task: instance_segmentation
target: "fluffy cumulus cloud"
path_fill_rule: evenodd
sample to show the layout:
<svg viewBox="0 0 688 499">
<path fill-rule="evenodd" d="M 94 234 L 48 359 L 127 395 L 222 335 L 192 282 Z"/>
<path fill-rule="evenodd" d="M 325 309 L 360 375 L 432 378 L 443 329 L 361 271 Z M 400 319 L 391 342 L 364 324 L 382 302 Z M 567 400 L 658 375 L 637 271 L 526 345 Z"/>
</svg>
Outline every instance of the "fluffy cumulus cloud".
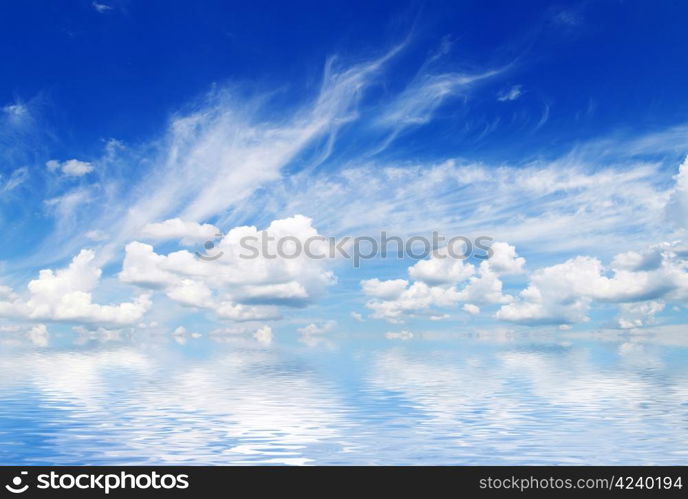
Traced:
<svg viewBox="0 0 688 499">
<path fill-rule="evenodd" d="M 172 300 L 182 305 L 213 311 L 218 317 L 241 321 L 276 319 L 280 317 L 278 306 L 303 307 L 321 296 L 327 287 L 334 283 L 334 275 L 327 267 L 330 260 L 309 258 L 303 251 L 297 253 L 298 246 L 303 249 L 310 238 L 313 253 L 326 254 L 325 242 L 307 217 L 296 216 L 274 221 L 263 232 L 252 226 L 236 227 L 230 231 L 202 258 L 186 250 L 175 251 L 166 255 L 156 253 L 152 245 L 134 241 L 127 245 L 120 280 L 148 289 L 159 290 Z"/>
<path fill-rule="evenodd" d="M 688 249 L 680 242 L 658 244 L 641 252 L 629 251 L 616 255 L 608 267 L 600 259 L 587 256 L 573 257 L 561 263 L 537 269 L 527 275 L 528 285 L 515 296 L 504 291 L 503 276 L 521 276 L 525 274 L 525 259 L 518 255 L 514 246 L 503 242 L 495 242 L 492 246 L 492 256 L 476 266 L 463 260 L 448 258 L 446 252 L 418 262 L 407 270 L 411 280 L 401 279 L 386 280 L 372 279 L 361 281 L 362 293 L 371 298 L 366 305 L 372 312 L 373 318 L 399 323 L 410 317 L 422 317 L 433 319 L 447 317 L 443 310 L 459 308 L 471 316 L 480 314 L 482 306 L 499 305 L 494 318 L 504 321 L 528 325 L 564 325 L 586 322 L 593 307 L 619 304 L 619 314 L 615 322 L 619 328 L 637 328 L 654 324 L 656 315 L 664 310 L 666 301 L 685 301 L 688 297 Z"/>
<path fill-rule="evenodd" d="M 178 218 L 174 218 L 157 223 L 146 224 L 141 231 L 141 237 L 154 240 L 178 240 L 184 245 L 189 245 L 204 241 L 211 241 L 222 235 L 216 227 L 210 224 L 201 224 L 194 222 L 182 220 Z"/>
<path fill-rule="evenodd" d="M 138 296 L 135 300 L 114 305 L 100 305 L 93 302 L 91 293 L 100 281 L 101 271 L 94 263 L 94 252 L 90 250 L 82 250 L 67 267 L 55 271 L 47 269 L 41 270 L 37 279 L 31 280 L 28 284 L 28 296 L 22 296 L 6 286 L 0 289 L 0 316 L 8 318 L 19 318 L 40 321 L 56 321 L 117 326 L 130 325 L 139 321 L 151 306 L 149 296 L 145 293 Z"/>
<path fill-rule="evenodd" d="M 524 273 L 525 259 L 517 255 L 515 246 L 502 242 L 496 241 L 491 246 L 491 256 L 485 263 L 489 268 L 493 272 L 504 275 L 513 274 L 519 274 Z"/>
<path fill-rule="evenodd" d="M 588 320 L 588 311 L 593 303 L 634 303 L 647 302 L 643 305 L 629 305 L 624 308 L 619 323 L 622 327 L 647 324 L 647 318 L 662 310 L 658 304 L 650 301 L 663 298 L 685 300 L 688 295 L 688 263 L 685 250 L 679 244 L 665 244 L 652 248 L 645 253 L 627 252 L 616 256 L 609 269 L 605 267 L 599 259 L 581 256 L 570 259 L 563 263 L 539 269 L 531 274 L 529 286 L 521 292 L 518 301 L 504 305 L 495 316 L 503 320 L 526 324 L 563 324 L 580 322 Z"/>
<path fill-rule="evenodd" d="M 499 276 L 499 273 L 495 271 L 488 261 L 480 263 L 479 274 L 470 278 L 467 286 L 459 293 L 458 297 L 460 301 L 482 304 L 488 304 L 507 303 L 513 300 L 511 296 L 503 294 L 503 284 Z"/>
<path fill-rule="evenodd" d="M 475 271 L 474 265 L 466 264 L 464 260 L 452 258 L 446 252 L 442 252 L 438 255 L 442 258 L 431 258 L 427 260 L 421 260 L 408 269 L 409 276 L 416 281 L 420 281 L 432 286 L 443 285 L 451 285 L 471 277 Z M 387 281 L 388 283 L 395 281 Z M 365 292 L 370 295 L 371 293 Z"/>
<path fill-rule="evenodd" d="M 459 292 L 453 287 L 430 286 L 419 281 L 411 284 L 407 283 L 407 287 L 397 298 L 385 300 L 374 299 L 367 302 L 366 306 L 373 311 L 372 317 L 378 319 L 384 319 L 394 323 L 402 322 L 408 316 L 423 316 L 430 317 L 438 315 L 434 309 L 452 307 L 459 302 Z"/>
<path fill-rule="evenodd" d="M 393 323 L 401 322 L 408 317 L 424 316 L 432 319 L 445 318 L 446 314 L 442 313 L 442 309 L 451 309 L 457 307 L 460 302 L 465 304 L 464 310 L 475 316 L 481 311 L 476 304 L 500 304 L 509 303 L 513 298 L 509 295 L 503 293 L 503 284 L 500 275 L 522 273 L 526 260 L 518 256 L 514 247 L 502 242 L 495 242 L 492 246 L 492 256 L 481 262 L 478 267 L 459 258 L 455 258 L 445 249 L 439 250 L 428 259 L 419 261 L 407 270 L 412 281 L 401 279 L 383 281 L 372 279 L 361 281 L 363 293 L 372 298 L 366 305 L 372 312 L 373 318 L 386 320 Z"/>
</svg>

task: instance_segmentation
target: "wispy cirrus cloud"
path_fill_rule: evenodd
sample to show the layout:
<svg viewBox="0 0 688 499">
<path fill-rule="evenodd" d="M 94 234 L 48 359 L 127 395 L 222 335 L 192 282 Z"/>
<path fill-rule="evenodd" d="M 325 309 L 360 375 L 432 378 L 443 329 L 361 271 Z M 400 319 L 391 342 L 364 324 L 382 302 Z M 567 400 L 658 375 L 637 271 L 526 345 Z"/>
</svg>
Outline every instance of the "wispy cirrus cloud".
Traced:
<svg viewBox="0 0 688 499">
<path fill-rule="evenodd" d="M 14 170 L 6 179 L 0 176 L 0 194 L 13 191 L 27 180 L 29 176 L 29 171 L 27 167 L 22 167 Z"/>
<path fill-rule="evenodd" d="M 499 102 L 503 102 L 514 101 L 520 98 L 523 93 L 522 90 L 522 85 L 515 85 L 503 91 L 498 94 L 497 99 Z"/>
<path fill-rule="evenodd" d="M 113 7 L 107 4 L 94 1 L 91 5 L 92 5 L 93 9 L 100 14 L 104 14 L 114 9 L 113 8 Z"/>
</svg>

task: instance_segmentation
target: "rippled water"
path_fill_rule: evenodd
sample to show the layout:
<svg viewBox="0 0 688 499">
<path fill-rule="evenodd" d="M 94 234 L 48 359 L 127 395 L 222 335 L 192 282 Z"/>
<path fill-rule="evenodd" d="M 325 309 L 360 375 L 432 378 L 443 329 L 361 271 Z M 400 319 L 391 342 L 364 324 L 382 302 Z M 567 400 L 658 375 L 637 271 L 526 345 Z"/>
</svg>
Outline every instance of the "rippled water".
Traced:
<svg viewBox="0 0 688 499">
<path fill-rule="evenodd" d="M 651 335 L 477 334 L 425 334 L 405 342 L 344 335 L 304 345 L 293 338 L 278 338 L 268 347 L 247 338 L 111 338 L 74 341 L 70 336 L 31 343 L 19 338 L 5 338 L 0 344 L 0 464 L 592 464 L 687 464 L 688 452 L 688 330 L 682 338 Z"/>
</svg>

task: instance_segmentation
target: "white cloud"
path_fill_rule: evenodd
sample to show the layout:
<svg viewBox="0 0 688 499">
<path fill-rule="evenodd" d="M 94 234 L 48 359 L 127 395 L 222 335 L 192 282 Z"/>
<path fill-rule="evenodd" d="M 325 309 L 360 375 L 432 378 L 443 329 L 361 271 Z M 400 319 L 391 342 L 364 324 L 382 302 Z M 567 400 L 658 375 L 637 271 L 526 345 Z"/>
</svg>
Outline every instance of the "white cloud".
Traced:
<svg viewBox="0 0 688 499">
<path fill-rule="evenodd" d="M 85 175 L 93 171 L 94 169 L 93 165 L 89 162 L 81 161 L 76 159 L 72 159 L 61 162 L 53 159 L 46 162 L 46 166 L 49 171 L 61 171 L 63 175 L 67 176 L 78 177 Z"/>
<path fill-rule="evenodd" d="M 619 306 L 620 312 L 617 322 L 618 326 L 623 329 L 640 328 L 655 324 L 655 315 L 665 309 L 665 303 L 658 301 L 648 301 L 646 302 L 622 304 Z"/>
<path fill-rule="evenodd" d="M 264 345 L 269 345 L 272 343 L 273 337 L 272 329 L 267 325 L 258 329 L 253 335 L 256 340 L 260 343 Z"/>
<path fill-rule="evenodd" d="M 524 272 L 525 259 L 517 255 L 515 247 L 504 242 L 497 241 L 491 245 L 492 255 L 485 261 L 490 269 L 500 275 L 515 274 L 519 274 Z"/>
<path fill-rule="evenodd" d="M 419 281 L 412 283 L 396 297 L 382 300 L 378 299 L 369 301 L 366 306 L 373 311 L 372 318 L 384 319 L 394 323 L 402 322 L 407 316 L 426 315 L 437 315 L 429 312 L 435 307 L 454 307 L 459 301 L 459 294 L 455 288 L 451 287 L 429 286 L 423 282 Z"/>
<path fill-rule="evenodd" d="M 675 177 L 675 186 L 672 192 L 667 208 L 667 214 L 670 221 L 677 226 L 684 229 L 688 229 L 688 158 L 687 156 L 680 166 L 678 174 Z"/>
<path fill-rule="evenodd" d="M 517 274 L 522 272 L 526 260 L 518 256 L 514 247 L 502 242 L 496 242 L 492 245 L 493 255 L 489 259 L 482 261 L 476 273 L 475 267 L 458 258 L 452 258 L 445 247 L 428 259 L 419 261 L 408 269 L 409 276 L 416 282 L 399 279 L 381 281 L 377 278 L 361 281 L 363 293 L 373 298 L 365 305 L 374 312 L 371 317 L 397 323 L 402 322 L 406 317 L 425 316 L 431 320 L 444 319 L 448 317 L 446 313 L 436 313 L 436 309 L 454 308 L 461 302 L 471 303 L 463 309 L 471 313 L 481 310 L 474 304 L 503 304 L 511 302 L 514 298 L 503 293 L 503 285 L 499 274 Z"/>
<path fill-rule="evenodd" d="M 64 162 L 61 167 L 62 173 L 68 176 L 82 176 L 93 171 L 93 167 L 91 163 L 77 160 L 76 159 L 72 159 Z"/>
<path fill-rule="evenodd" d="M 421 260 L 408 269 L 409 276 L 414 280 L 421 281 L 429 285 L 455 284 L 465 280 L 474 274 L 475 268 L 470 264 L 466 264 L 464 260 L 452 258 L 444 251 L 439 251 L 438 255 L 426 260 Z M 372 294 L 367 292 L 366 294 Z"/>
<path fill-rule="evenodd" d="M 401 330 L 403 331 L 393 332 L 395 331 L 385 333 L 385 338 L 391 340 L 403 340 L 401 341 L 409 340 L 413 338 L 413 333 L 407 330 Z"/>
<path fill-rule="evenodd" d="M 614 269 L 630 271 L 645 271 L 654 270 L 661 266 L 663 259 L 662 246 L 656 246 L 643 253 L 639 253 L 634 251 L 630 251 L 616 255 L 613 260 L 611 265 Z"/>
<path fill-rule="evenodd" d="M 141 231 L 141 236 L 148 239 L 157 240 L 179 240 L 182 244 L 187 245 L 205 241 L 211 241 L 222 236 L 218 228 L 210 224 L 201 224 L 194 222 L 182 220 L 178 218 L 174 218 L 157 223 L 146 224 Z"/>
<path fill-rule="evenodd" d="M 374 152 L 379 153 L 388 147 L 404 130 L 430 123 L 438 110 L 449 100 L 454 97 L 467 96 L 470 89 L 479 82 L 493 77 L 499 74 L 503 69 L 489 70 L 475 73 L 441 72 L 432 72 L 426 63 L 403 91 L 392 99 L 378 111 L 378 116 L 375 122 L 378 127 L 389 130 L 389 134 L 383 142 Z M 427 61 L 431 64 L 436 58 Z"/>
<path fill-rule="evenodd" d="M 33 122 L 32 111 L 31 113 L 30 104 L 19 101 L 16 101 L 12 104 L 5 105 L 1 108 L 4 116 L 2 116 L 4 125 L 8 125 L 15 130 L 24 129 Z"/>
<path fill-rule="evenodd" d="M 503 284 L 497 273 L 492 270 L 488 260 L 482 262 L 479 268 L 479 275 L 471 277 L 468 283 L 460 292 L 457 296 L 458 300 L 474 303 L 485 304 L 490 304 L 509 303 L 513 298 L 509 295 L 502 294 Z"/>
<path fill-rule="evenodd" d="M 243 206 L 247 216 L 275 216 L 280 213 L 301 213 L 312 218 L 317 226 L 332 234 L 377 233 L 383 230 L 396 236 L 421 235 L 430 238 L 432 229 L 447 237 L 459 235 L 475 237 L 488 234 L 500 241 L 506 241 L 522 250 L 534 250 L 540 253 L 565 253 L 594 251 L 597 256 L 610 257 L 614 248 L 644 246 L 650 240 L 663 240 L 666 234 L 665 202 L 671 190 L 666 184 L 660 165 L 638 161 L 599 165 L 599 151 L 595 150 L 598 157 L 590 158 L 578 151 L 551 161 L 509 166 L 472 163 L 460 160 L 450 160 L 439 163 L 392 166 L 376 163 L 353 163 L 345 169 L 324 171 L 316 175 L 295 175 L 279 183 L 268 193 L 258 194 Z M 423 204 L 423 210 L 417 210 L 418 203 Z M 597 243 L 604 238 L 604 246 Z"/>
<path fill-rule="evenodd" d="M 356 311 L 350 313 L 351 317 L 358 322 L 365 322 L 365 320 L 363 316 L 358 312 L 354 312 Z"/>
<path fill-rule="evenodd" d="M 409 282 L 403 279 L 398 279 L 383 281 L 376 278 L 372 279 L 360 281 L 364 294 L 378 298 L 387 299 L 394 299 L 399 297 L 405 290 Z"/>
<path fill-rule="evenodd" d="M 453 73 L 420 73 L 396 99 L 388 105 L 379 118 L 379 122 L 388 126 L 405 126 L 426 124 L 431 120 L 434 113 L 446 99 L 467 90 L 471 85 L 499 74 L 500 70 L 491 70 L 480 73 L 471 74 Z"/>
<path fill-rule="evenodd" d="M 480 309 L 477 305 L 466 303 L 462 308 L 464 311 L 471 315 L 476 315 L 480 314 Z"/>
<path fill-rule="evenodd" d="M 37 324 L 30 329 L 28 333 L 29 339 L 33 345 L 41 347 L 46 347 L 49 343 L 49 335 L 47 327 L 45 324 Z"/>
<path fill-rule="evenodd" d="M 28 168 L 22 167 L 14 170 L 7 179 L 3 181 L 2 175 L 0 175 L 0 193 L 4 193 L 9 192 L 13 190 L 19 186 L 27 180 L 29 176 Z"/>
<path fill-rule="evenodd" d="M 113 8 L 112 6 L 94 1 L 92 4 L 93 7 L 97 12 L 102 14 L 114 9 Z"/>
<path fill-rule="evenodd" d="M 101 305 L 93 303 L 91 292 L 100 282 L 101 270 L 94 265 L 94 253 L 89 250 L 82 250 L 67 267 L 56 271 L 46 269 L 40 271 L 38 278 L 28 282 L 29 298 L 25 299 L 5 287 L 3 298 L 0 302 L 0 316 L 45 321 L 61 321 L 77 323 L 94 323 L 104 325 L 129 325 L 138 322 L 152 305 L 147 294 L 142 294 L 133 301 L 112 305 Z"/>
<path fill-rule="evenodd" d="M 531 324 L 539 324 L 580 322 L 587 319 L 586 314 L 592 299 L 588 294 L 601 279 L 607 279 L 602 276 L 602 265 L 599 260 L 587 257 L 578 257 L 564 263 L 538 270 L 533 273 L 530 278 L 530 286 L 520 293 L 521 301 L 505 305 L 497 312 L 496 317 L 503 320 Z"/>
<path fill-rule="evenodd" d="M 522 94 L 521 85 L 514 85 L 508 89 L 504 90 L 498 94 L 497 100 L 501 102 L 513 101 L 518 99 Z"/>
<path fill-rule="evenodd" d="M 282 317 L 277 307 L 264 305 L 258 306 L 252 306 L 235 303 L 228 301 L 224 301 L 215 306 L 215 313 L 221 318 L 229 319 L 238 322 L 242 322 L 262 320 L 276 320 Z"/>
<path fill-rule="evenodd" d="M 88 239 L 96 242 L 100 242 L 105 241 L 109 239 L 109 235 L 105 232 L 100 230 L 93 230 L 85 232 L 85 237 Z"/>
<path fill-rule="evenodd" d="M 475 305 L 486 304 L 502 304 L 495 317 L 501 320 L 531 325 L 546 324 L 568 324 L 587 321 L 590 308 L 594 303 L 645 303 L 623 307 L 618 323 L 624 328 L 651 324 L 656 313 L 662 310 L 652 301 L 662 298 L 679 300 L 688 298 L 688 252 L 678 243 L 656 245 L 642 253 L 628 252 L 617 255 L 609 268 L 605 268 L 599 259 L 581 256 L 570 259 L 563 263 L 539 269 L 530 274 L 528 287 L 521 292 L 518 299 L 504 293 L 500 275 L 524 273 L 525 259 L 517 255 L 515 247 L 504 242 L 495 242 L 492 247 L 494 252 L 492 257 L 482 262 L 476 273 L 468 272 L 463 265 L 454 273 L 453 261 L 433 258 L 418 263 L 409 269 L 409 275 L 419 279 L 412 283 L 401 279 L 386 281 L 372 279 L 361 282 L 364 294 L 373 298 L 365 305 L 374 312 L 372 317 L 398 323 L 409 317 L 425 316 L 431 318 L 438 315 L 432 310 L 455 307 L 458 303 L 465 302 L 464 311 L 475 315 L 481 310 Z M 459 277 L 463 277 L 465 285 L 455 281 Z"/>
<path fill-rule="evenodd" d="M 327 260 L 310 259 L 304 253 L 294 258 L 284 258 L 277 256 L 276 246 L 282 237 L 294 237 L 303 246 L 305 240 L 319 235 L 307 217 L 296 216 L 290 218 L 273 221 L 264 232 L 252 227 L 237 227 L 228 232 L 213 249 L 213 255 L 223 255 L 212 261 L 204 261 L 185 250 L 173 252 L 167 255 L 158 255 L 150 245 L 138 242 L 128 243 L 122 270 L 119 275 L 120 280 L 148 288 L 161 290 L 171 299 L 183 305 L 213 310 L 219 317 L 242 321 L 275 319 L 280 317 L 277 305 L 297 307 L 305 306 L 321 296 L 327 287 L 334 283 L 334 275 L 327 268 Z M 241 258 L 253 254 L 240 245 L 251 237 L 257 249 L 264 234 L 267 243 L 267 254 L 261 253 L 254 258 Z"/>
<path fill-rule="evenodd" d="M 320 324 L 311 323 L 304 327 L 300 328 L 297 330 L 300 334 L 307 335 L 320 335 L 332 331 L 336 325 L 335 321 L 330 320 Z"/>
<path fill-rule="evenodd" d="M 168 287 L 166 291 L 167 296 L 173 300 L 184 305 L 196 307 L 206 307 L 212 298 L 212 292 L 208 286 L 204 283 L 199 281 L 187 278 L 180 278 L 177 282 L 171 283 Z"/>
<path fill-rule="evenodd" d="M 24 116 L 28 113 L 28 109 L 25 104 L 19 103 L 11 104 L 3 107 L 3 111 L 7 114 L 15 118 L 19 118 Z"/>
<path fill-rule="evenodd" d="M 652 250 L 644 254 L 629 252 L 615 256 L 611 269 L 606 269 L 598 259 L 580 256 L 559 264 L 537 270 L 530 277 L 530 285 L 520 293 L 520 300 L 503 306 L 496 315 L 499 319 L 527 324 L 554 324 L 579 322 L 588 320 L 587 313 L 592 303 L 620 303 L 647 302 L 661 298 L 685 299 L 688 294 L 688 264 L 680 252 L 675 251 L 674 245 L 663 245 L 660 263 L 655 262 Z M 643 310 L 652 316 L 660 310 L 650 304 L 626 307 L 625 312 L 634 315 Z M 623 323 L 627 325 L 634 322 L 646 320 L 634 318 Z M 621 321 L 625 321 L 622 313 Z"/>
<path fill-rule="evenodd" d="M 51 198 L 44 201 L 45 206 L 52 212 L 57 219 L 59 224 L 70 224 L 75 218 L 82 207 L 95 199 L 94 191 L 88 187 L 80 187 L 71 190 L 57 197 Z"/>
</svg>

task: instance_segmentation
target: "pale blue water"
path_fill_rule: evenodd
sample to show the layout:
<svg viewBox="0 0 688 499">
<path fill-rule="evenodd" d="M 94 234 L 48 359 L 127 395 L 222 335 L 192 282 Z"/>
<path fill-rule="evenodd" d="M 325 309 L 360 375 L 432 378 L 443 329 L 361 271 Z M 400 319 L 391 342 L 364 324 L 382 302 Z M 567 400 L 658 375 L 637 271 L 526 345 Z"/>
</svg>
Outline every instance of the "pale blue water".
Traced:
<svg viewBox="0 0 688 499">
<path fill-rule="evenodd" d="M 351 333 L 302 344 L 295 336 L 279 337 L 267 348 L 249 337 L 187 338 L 181 344 L 168 336 L 75 340 L 70 336 L 51 338 L 49 346 L 37 346 L 17 337 L 5 337 L 0 344 L 0 464 L 473 464 L 687 464 L 688 458 L 688 333 L 681 338 L 651 335 L 495 334 L 447 333 L 398 342 Z"/>
</svg>

